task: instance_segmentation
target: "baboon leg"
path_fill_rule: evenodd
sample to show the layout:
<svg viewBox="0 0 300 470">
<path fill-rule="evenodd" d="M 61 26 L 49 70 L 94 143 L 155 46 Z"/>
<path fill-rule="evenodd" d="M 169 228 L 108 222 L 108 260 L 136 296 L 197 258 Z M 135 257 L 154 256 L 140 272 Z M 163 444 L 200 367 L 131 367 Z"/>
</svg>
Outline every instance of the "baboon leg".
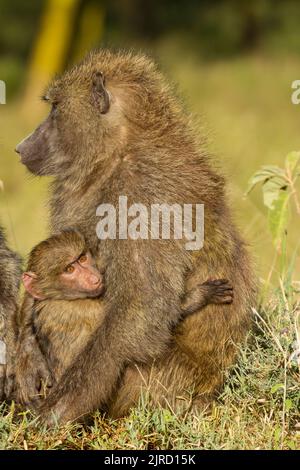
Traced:
<svg viewBox="0 0 300 470">
<path fill-rule="evenodd" d="M 162 406 L 169 409 L 177 414 L 186 412 L 201 413 L 207 409 L 221 387 L 223 383 L 225 370 L 232 362 L 236 354 L 236 346 L 230 338 L 221 342 L 216 332 L 207 331 L 206 341 L 198 339 L 197 358 L 197 363 L 177 345 L 174 345 L 168 355 L 150 367 L 142 366 L 132 366 L 126 370 L 121 384 L 109 409 L 109 414 L 114 418 L 126 415 L 132 407 L 137 405 L 142 394 L 146 396 L 146 400 L 155 406 Z M 202 312 L 201 315 L 205 314 L 210 312 Z"/>
<path fill-rule="evenodd" d="M 154 406 L 160 406 L 167 408 L 176 413 L 180 413 L 185 412 L 191 408 L 197 389 L 195 382 L 199 374 L 199 371 L 195 364 L 193 367 L 190 359 L 175 346 L 165 359 L 154 364 L 150 367 L 136 365 L 128 368 L 125 372 L 122 382 L 109 409 L 109 415 L 115 418 L 126 416 L 132 407 L 136 406 L 143 396 L 147 402 Z"/>
</svg>

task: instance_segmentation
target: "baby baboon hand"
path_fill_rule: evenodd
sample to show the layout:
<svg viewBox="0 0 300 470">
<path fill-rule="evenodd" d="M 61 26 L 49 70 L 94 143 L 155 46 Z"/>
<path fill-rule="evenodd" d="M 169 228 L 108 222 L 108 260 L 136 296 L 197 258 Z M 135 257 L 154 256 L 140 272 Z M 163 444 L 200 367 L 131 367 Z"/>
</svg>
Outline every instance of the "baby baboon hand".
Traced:
<svg viewBox="0 0 300 470">
<path fill-rule="evenodd" d="M 232 303 L 233 299 L 233 289 L 231 285 L 228 280 L 224 279 L 218 279 L 212 280 L 210 279 L 205 282 L 197 285 L 194 288 L 187 292 L 184 298 L 181 303 L 182 314 L 182 318 L 184 318 L 191 314 L 196 312 L 200 309 L 210 304 L 228 304 Z"/>
<path fill-rule="evenodd" d="M 44 399 L 47 394 L 47 390 L 53 386 L 53 378 L 46 361 L 41 352 L 36 348 L 31 351 L 28 357 L 26 351 L 16 360 L 18 361 L 16 371 L 16 392 L 18 399 L 23 405 L 35 408 L 37 407 L 39 402 Z"/>
<path fill-rule="evenodd" d="M 230 282 L 226 279 L 216 279 L 214 280 L 208 280 L 201 285 L 207 289 L 208 302 L 215 304 L 232 304 L 234 295 L 233 292 L 233 288 Z"/>
</svg>

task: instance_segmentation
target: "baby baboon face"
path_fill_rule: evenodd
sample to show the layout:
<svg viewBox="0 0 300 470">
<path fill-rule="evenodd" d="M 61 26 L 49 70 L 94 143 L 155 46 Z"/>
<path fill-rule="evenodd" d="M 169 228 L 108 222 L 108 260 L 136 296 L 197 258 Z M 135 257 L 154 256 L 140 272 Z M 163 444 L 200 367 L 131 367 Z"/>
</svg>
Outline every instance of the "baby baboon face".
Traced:
<svg viewBox="0 0 300 470">
<path fill-rule="evenodd" d="M 30 255 L 28 266 L 28 270 L 23 274 L 22 278 L 25 289 L 32 297 L 38 300 L 53 299 L 57 299 L 72 300 L 82 298 L 94 298 L 100 296 L 104 290 L 104 282 L 103 271 L 98 270 L 93 257 L 85 244 L 83 237 L 77 231 L 65 231 L 42 242 L 34 248 Z"/>
<path fill-rule="evenodd" d="M 82 296 L 87 297 L 98 297 L 103 292 L 104 286 L 103 275 L 96 269 L 93 257 L 89 251 L 83 253 L 77 258 L 76 258 L 64 268 L 63 272 L 58 276 L 62 286 L 62 291 L 68 292 L 70 293 L 68 298 L 78 298 Z"/>
</svg>

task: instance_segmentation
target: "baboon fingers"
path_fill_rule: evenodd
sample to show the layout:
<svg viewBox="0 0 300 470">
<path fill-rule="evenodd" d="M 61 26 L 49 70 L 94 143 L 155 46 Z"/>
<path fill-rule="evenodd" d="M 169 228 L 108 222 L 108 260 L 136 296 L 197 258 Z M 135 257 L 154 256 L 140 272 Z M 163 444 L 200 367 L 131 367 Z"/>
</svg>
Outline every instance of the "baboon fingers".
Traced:
<svg viewBox="0 0 300 470">
<path fill-rule="evenodd" d="M 232 287 L 230 283 L 227 279 L 223 279 L 223 278 L 221 279 L 210 279 L 201 284 L 203 286 L 221 287 L 224 286 L 224 287 L 228 287 L 232 288 Z"/>
</svg>

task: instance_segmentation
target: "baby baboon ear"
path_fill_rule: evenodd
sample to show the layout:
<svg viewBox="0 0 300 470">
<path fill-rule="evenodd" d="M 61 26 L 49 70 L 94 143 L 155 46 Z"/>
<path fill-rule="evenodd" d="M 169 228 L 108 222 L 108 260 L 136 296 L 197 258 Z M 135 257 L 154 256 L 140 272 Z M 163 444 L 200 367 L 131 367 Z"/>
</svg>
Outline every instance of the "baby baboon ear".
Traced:
<svg viewBox="0 0 300 470">
<path fill-rule="evenodd" d="M 93 73 L 92 88 L 93 101 L 100 111 L 101 114 L 105 114 L 109 111 L 110 103 L 110 97 L 108 92 L 105 87 L 105 79 L 102 73 L 102 72 L 97 71 Z"/>
<path fill-rule="evenodd" d="M 43 296 L 39 293 L 37 289 L 36 290 L 35 281 L 37 280 L 37 276 L 35 273 L 31 272 L 26 272 L 22 274 L 22 280 L 25 290 L 34 298 L 39 300 L 43 300 Z"/>
</svg>

